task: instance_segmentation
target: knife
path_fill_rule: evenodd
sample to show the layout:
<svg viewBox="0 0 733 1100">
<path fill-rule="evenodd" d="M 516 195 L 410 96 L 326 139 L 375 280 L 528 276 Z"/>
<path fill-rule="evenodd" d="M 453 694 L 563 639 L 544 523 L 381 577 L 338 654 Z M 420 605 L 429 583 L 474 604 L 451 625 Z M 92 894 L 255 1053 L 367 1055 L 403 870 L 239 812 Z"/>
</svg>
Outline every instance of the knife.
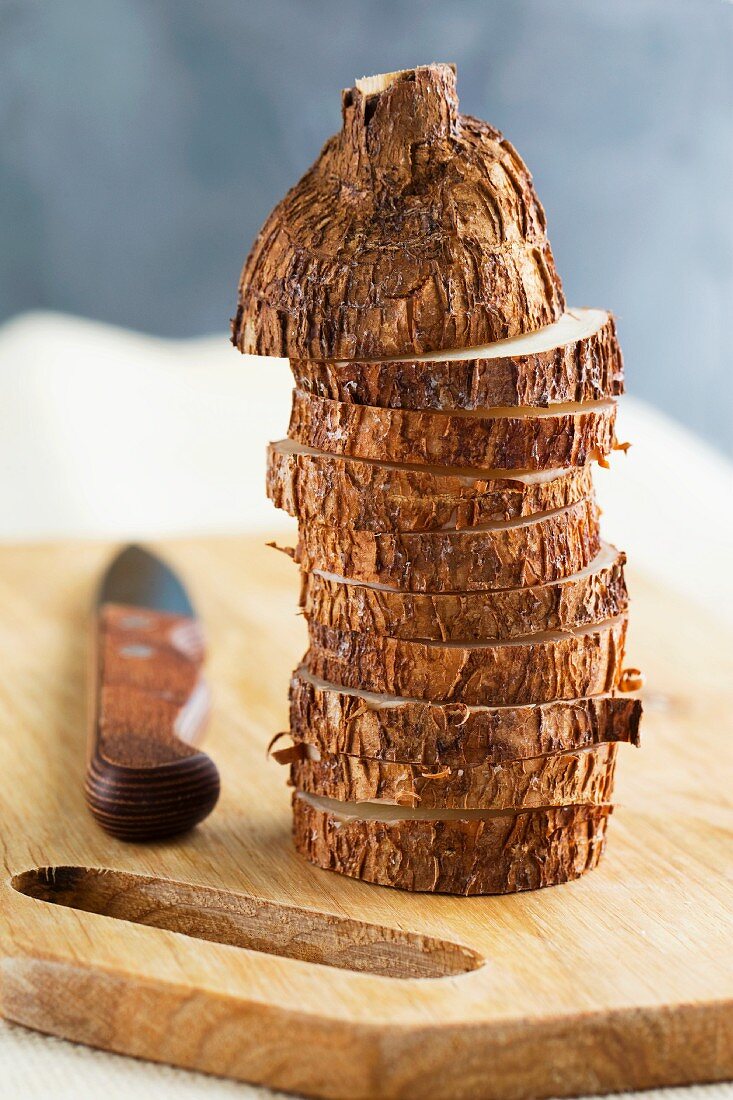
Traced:
<svg viewBox="0 0 733 1100">
<path fill-rule="evenodd" d="M 127 841 L 143 841 L 175 836 L 202 821 L 214 808 L 221 790 L 218 771 L 212 760 L 194 747 L 203 733 L 209 712 L 210 694 L 201 672 L 204 659 L 204 635 L 182 583 L 164 562 L 140 546 L 129 545 L 114 558 L 104 574 L 94 605 L 90 691 L 91 698 L 85 794 L 89 809 L 100 826 L 113 836 Z"/>
</svg>

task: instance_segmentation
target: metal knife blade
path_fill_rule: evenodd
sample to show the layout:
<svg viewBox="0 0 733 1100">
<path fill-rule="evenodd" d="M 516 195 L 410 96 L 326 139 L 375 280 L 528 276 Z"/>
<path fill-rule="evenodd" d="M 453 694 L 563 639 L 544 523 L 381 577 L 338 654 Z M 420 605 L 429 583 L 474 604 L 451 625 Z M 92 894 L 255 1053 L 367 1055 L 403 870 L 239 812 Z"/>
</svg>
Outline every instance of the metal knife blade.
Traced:
<svg viewBox="0 0 733 1100">
<path fill-rule="evenodd" d="M 165 562 L 140 546 L 132 544 L 122 549 L 110 563 L 102 578 L 96 604 L 112 603 L 128 605 L 195 618 L 195 612 L 182 582 Z"/>
<path fill-rule="evenodd" d="M 98 823 L 110 834 L 124 840 L 156 840 L 186 831 L 209 814 L 218 800 L 220 782 L 217 768 L 208 756 L 192 747 L 201 736 L 209 713 L 209 690 L 201 674 L 204 658 L 203 633 L 183 584 L 166 563 L 140 546 L 128 546 L 115 557 L 103 576 L 94 605 L 93 658 L 90 685 L 92 699 L 85 792 L 88 806 Z"/>
</svg>

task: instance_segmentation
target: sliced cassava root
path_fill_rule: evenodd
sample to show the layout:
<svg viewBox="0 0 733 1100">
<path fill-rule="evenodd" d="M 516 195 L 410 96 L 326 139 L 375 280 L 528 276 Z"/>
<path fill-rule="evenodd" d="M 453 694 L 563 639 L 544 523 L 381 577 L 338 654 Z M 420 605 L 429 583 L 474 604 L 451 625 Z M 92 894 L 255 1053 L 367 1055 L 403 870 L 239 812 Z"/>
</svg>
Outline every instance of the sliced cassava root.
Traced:
<svg viewBox="0 0 733 1100">
<path fill-rule="evenodd" d="M 288 356 L 296 382 L 287 442 L 270 447 L 267 494 L 300 521 L 297 550 L 311 645 L 291 687 L 291 747 L 280 755 L 293 765 L 295 846 L 315 864 L 369 881 L 411 889 L 465 894 L 511 892 L 571 880 L 598 862 L 603 849 L 618 741 L 638 742 L 639 703 L 613 694 L 621 686 L 627 600 L 621 554 L 601 550 L 589 468 L 615 448 L 615 398 L 623 389 L 623 364 L 612 317 L 600 310 L 565 311 L 542 212 L 526 168 L 510 145 L 492 127 L 459 115 L 452 66 L 430 66 L 361 80 L 343 96 L 343 127 L 264 225 L 242 272 L 232 341 L 244 352 Z"/>
<path fill-rule="evenodd" d="M 406 360 L 366 361 L 290 360 L 296 384 L 303 391 L 340 401 L 391 408 L 448 410 L 485 408 L 495 406 L 544 406 L 567 402 L 587 402 L 619 396 L 623 391 L 623 362 L 613 317 L 601 309 L 569 309 L 559 321 L 540 330 L 478 348 L 474 347 Z"/>
<path fill-rule="evenodd" d="M 595 558 L 600 549 L 597 506 L 593 500 L 585 499 L 565 509 L 506 523 L 498 521 L 459 531 L 377 533 L 330 527 L 313 523 L 300 525 L 296 558 L 306 571 L 317 570 L 370 584 L 379 584 L 414 592 L 459 592 L 489 590 L 543 584 L 580 572 Z"/>
<path fill-rule="evenodd" d="M 318 759 L 306 758 L 291 764 L 291 781 L 297 790 L 346 802 L 375 802 L 432 809 L 522 809 L 579 804 L 606 805 L 612 794 L 616 755 L 616 744 L 603 744 L 575 752 L 509 762 L 504 764 L 488 763 L 453 769 L 445 768 L 428 772 L 423 765 L 386 762 L 346 755 L 320 755 Z"/>
<path fill-rule="evenodd" d="M 384 408 L 341 402 L 313 395 L 294 389 L 288 436 L 303 445 L 323 451 L 397 463 L 413 463 L 512 470 L 547 470 L 570 466 L 581 466 L 594 459 L 601 459 L 613 450 L 616 406 L 613 400 L 536 408 L 495 408 L 472 412 L 442 412 Z"/>
<path fill-rule="evenodd" d="M 297 793 L 293 797 L 295 847 L 318 867 L 377 884 L 416 891 L 466 895 L 510 893 L 553 885 L 573 880 L 597 865 L 604 851 L 606 826 L 611 809 L 607 806 L 572 806 L 441 820 L 401 819 L 383 820 L 373 817 L 348 815 L 364 813 L 364 804 L 346 804 Z"/>
<path fill-rule="evenodd" d="M 469 645 L 408 641 L 374 635 L 337 631 L 314 624 L 309 625 L 310 644 L 305 663 L 313 676 L 344 686 L 438 702 L 455 702 L 490 706 L 548 702 L 557 699 L 570 699 L 613 691 L 621 671 L 626 625 L 624 616 L 605 623 L 567 633 L 550 632 L 508 642 Z"/>
<path fill-rule="evenodd" d="M 315 164 L 272 212 L 255 242 L 240 279 L 237 313 L 232 322 L 232 341 L 242 352 L 297 358 L 382 357 L 482 344 L 537 329 L 560 318 L 565 303 L 547 237 L 545 218 L 525 166 L 512 146 L 490 125 L 458 114 L 454 70 L 445 64 L 406 70 L 381 91 L 367 95 L 357 86 L 342 94 L 343 129 L 327 142 Z"/>
<path fill-rule="evenodd" d="M 640 700 L 628 697 L 604 695 L 534 705 L 487 707 L 453 703 L 443 704 L 343 687 L 312 676 L 303 665 L 293 673 L 290 688 L 290 733 L 296 743 L 311 745 L 322 753 L 354 755 L 388 761 L 452 767 L 530 758 L 615 741 L 639 744 Z"/>
<path fill-rule="evenodd" d="M 356 583 L 331 574 L 307 573 L 302 574 L 301 605 L 308 621 L 339 630 L 388 635 L 395 638 L 452 641 L 503 640 L 549 630 L 567 630 L 616 617 L 627 609 L 628 598 L 623 569 L 626 555 L 605 544 L 594 560 L 581 572 L 550 584 L 488 592 L 414 593 Z"/>
<path fill-rule="evenodd" d="M 498 471 L 418 467 L 361 459 L 314 450 L 288 439 L 269 444 L 267 464 L 267 494 L 276 506 L 306 523 L 312 521 L 327 525 L 375 531 L 405 531 L 441 528 L 462 529 L 487 521 L 516 519 L 570 505 L 593 493 L 590 466 L 551 471 L 506 473 Z"/>
</svg>

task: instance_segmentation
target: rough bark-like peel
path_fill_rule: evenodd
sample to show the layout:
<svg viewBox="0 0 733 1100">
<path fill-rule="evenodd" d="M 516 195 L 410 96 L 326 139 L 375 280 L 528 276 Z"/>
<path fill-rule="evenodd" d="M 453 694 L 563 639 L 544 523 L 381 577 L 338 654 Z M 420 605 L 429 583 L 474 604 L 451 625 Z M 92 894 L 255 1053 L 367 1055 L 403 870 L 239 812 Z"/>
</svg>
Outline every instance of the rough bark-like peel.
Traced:
<svg viewBox="0 0 733 1100">
<path fill-rule="evenodd" d="M 623 569 L 625 555 L 605 546 L 599 556 L 582 572 L 551 584 L 487 592 L 419 593 L 392 590 L 348 582 L 314 573 L 302 573 L 301 602 L 307 621 L 340 630 L 388 635 L 396 638 L 444 641 L 481 641 L 504 640 L 549 630 L 567 630 L 616 617 L 628 608 L 628 598 Z"/>
<path fill-rule="evenodd" d="M 296 743 L 311 745 L 323 753 L 340 753 L 390 761 L 454 767 L 529 758 L 557 752 L 571 751 L 614 740 L 639 745 L 640 700 L 631 697 L 603 695 L 563 701 L 555 700 L 539 705 L 471 707 L 461 703 L 444 704 L 347 689 L 312 677 L 302 665 L 293 675 L 290 688 L 290 733 Z"/>
<path fill-rule="evenodd" d="M 613 450 L 616 407 L 613 401 L 574 406 L 553 406 L 537 415 L 506 416 L 493 413 L 450 413 L 383 408 L 339 402 L 305 393 L 295 389 L 287 435 L 298 443 L 318 450 L 389 462 L 513 470 L 548 470 L 571 466 L 581 466 L 594 459 L 601 459 Z"/>
<path fill-rule="evenodd" d="M 522 641 L 468 646 L 407 641 L 373 635 L 337 631 L 311 624 L 309 630 L 311 644 L 305 659 L 311 675 L 343 686 L 437 702 L 455 702 L 490 706 L 542 703 L 558 699 L 571 699 L 613 691 L 620 676 L 627 620 L 622 618 L 567 634 L 537 635 Z"/>
<path fill-rule="evenodd" d="M 462 409 L 470 410 L 498 406 L 545 406 L 566 402 L 586 402 L 615 397 L 623 392 L 623 362 L 613 317 L 601 311 L 570 310 L 565 316 L 582 319 L 587 313 L 600 314 L 597 331 L 549 349 L 519 354 L 511 354 L 512 344 L 503 342 L 488 349 L 476 349 L 474 355 L 440 359 L 368 361 L 291 360 L 291 367 L 297 387 L 312 394 L 344 402 L 393 408 L 449 410 Z"/>
<path fill-rule="evenodd" d="M 617 745 L 608 743 L 584 750 L 504 763 L 485 763 L 473 766 L 429 771 L 422 765 L 385 762 L 345 755 L 322 755 L 320 759 L 304 759 L 291 764 L 291 781 L 297 790 L 346 802 L 385 802 L 402 806 L 418 806 L 424 809 L 456 808 L 520 809 L 581 804 L 605 805 L 612 800 Z"/>
<path fill-rule="evenodd" d="M 466 592 L 545 584 L 580 572 L 595 558 L 600 549 L 598 510 L 593 500 L 582 500 L 566 509 L 538 516 L 511 526 L 444 531 L 381 533 L 329 527 L 315 523 L 301 524 L 296 558 L 306 571 L 319 570 L 369 584 L 377 583 L 412 592 Z"/>
<path fill-rule="evenodd" d="M 490 126 L 459 114 L 452 68 L 434 65 L 361 82 L 343 95 L 343 127 L 263 226 L 242 273 L 232 341 L 244 352 L 289 357 L 296 381 L 288 444 L 270 448 L 267 493 L 301 522 L 297 556 L 305 571 L 303 597 L 311 638 L 307 670 L 296 673 L 291 688 L 292 777 L 301 792 L 294 799 L 295 846 L 317 865 L 369 881 L 415 890 L 469 894 L 513 892 L 571 880 L 598 862 L 603 848 L 618 740 L 638 743 L 639 702 L 610 696 L 620 676 L 627 600 L 620 554 L 583 571 L 599 551 L 598 523 L 587 463 L 604 460 L 614 444 L 614 397 L 623 390 L 623 366 L 612 317 L 586 310 L 563 316 L 564 301 L 530 174 L 512 147 Z M 495 345 L 531 333 L 525 343 Z M 390 801 L 410 808 L 384 813 Z"/>
<path fill-rule="evenodd" d="M 545 230 L 545 218 L 526 167 L 510 144 L 489 125 L 458 113 L 454 70 L 448 65 L 432 65 L 403 72 L 383 91 L 367 96 L 356 87 L 343 93 L 343 130 L 327 142 L 315 164 L 272 212 L 255 242 L 241 275 L 237 313 L 232 323 L 233 342 L 242 352 L 298 358 L 347 358 L 397 356 L 482 344 L 539 328 L 560 318 L 565 303 Z"/>
<path fill-rule="evenodd" d="M 297 850 L 317 866 L 373 883 L 415 891 L 468 895 L 513 893 L 562 883 L 576 878 L 597 865 L 604 851 L 606 826 L 611 807 L 575 806 L 502 814 L 482 820 L 416 821 L 385 822 L 339 817 L 310 805 L 304 798 L 294 794 L 294 839 Z"/>
<path fill-rule="evenodd" d="M 472 527 L 487 521 L 512 520 L 570 505 L 592 494 L 591 466 L 577 467 L 558 471 L 501 477 L 497 474 L 388 464 L 316 451 L 287 440 L 268 445 L 267 494 L 276 506 L 302 521 L 379 532 Z"/>
</svg>

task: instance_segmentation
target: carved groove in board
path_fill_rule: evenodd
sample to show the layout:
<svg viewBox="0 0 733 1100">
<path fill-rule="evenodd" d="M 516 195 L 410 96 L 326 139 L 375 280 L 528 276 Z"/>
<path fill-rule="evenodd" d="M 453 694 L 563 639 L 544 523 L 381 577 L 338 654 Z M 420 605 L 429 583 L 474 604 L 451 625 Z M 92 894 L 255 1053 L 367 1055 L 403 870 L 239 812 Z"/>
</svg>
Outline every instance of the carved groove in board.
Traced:
<svg viewBox="0 0 733 1100">
<path fill-rule="evenodd" d="M 349 970 L 402 979 L 430 979 L 460 975 L 480 968 L 485 961 L 480 954 L 461 944 L 313 910 L 286 905 L 235 892 L 101 868 L 62 866 L 34 868 L 12 877 L 12 886 L 20 893 L 41 901 L 223 944 Z"/>
</svg>

